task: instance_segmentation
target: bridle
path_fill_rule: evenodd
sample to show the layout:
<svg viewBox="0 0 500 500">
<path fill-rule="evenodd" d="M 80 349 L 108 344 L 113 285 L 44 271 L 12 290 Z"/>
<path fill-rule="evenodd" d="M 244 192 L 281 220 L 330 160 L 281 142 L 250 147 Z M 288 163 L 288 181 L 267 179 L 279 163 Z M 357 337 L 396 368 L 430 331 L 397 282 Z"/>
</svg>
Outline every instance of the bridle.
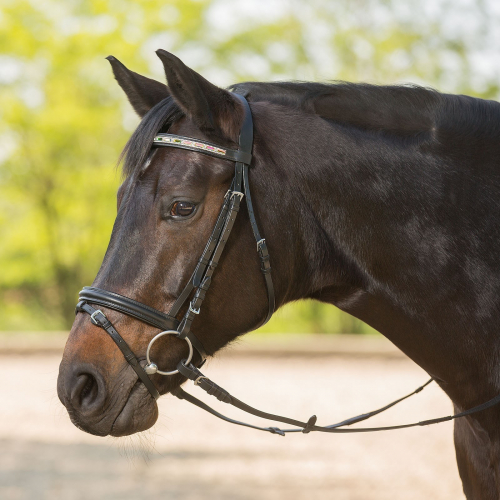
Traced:
<svg viewBox="0 0 500 500">
<path fill-rule="evenodd" d="M 167 314 L 127 297 L 95 287 L 84 287 L 80 293 L 76 311 L 88 313 L 93 324 L 102 328 L 110 335 L 153 398 L 158 399 L 160 395 L 149 376 L 156 373 L 167 376 L 179 373 L 209 394 L 246 412 L 262 418 L 295 426 L 291 429 L 282 429 L 275 427 L 261 427 L 231 419 L 221 414 L 179 387 L 171 391 L 177 398 L 185 400 L 228 422 L 280 435 L 291 432 L 309 433 L 313 431 L 333 433 L 353 433 L 389 430 L 434 424 L 463 417 L 490 408 L 500 402 L 500 395 L 483 404 L 457 414 L 414 423 L 392 426 L 364 428 L 343 428 L 377 415 L 424 389 L 433 379 L 409 394 L 377 410 L 357 416 L 329 426 L 317 426 L 315 414 L 305 422 L 261 411 L 250 406 L 234 397 L 207 377 L 199 370 L 206 360 L 206 351 L 202 343 L 191 330 L 191 325 L 199 313 L 240 208 L 241 200 L 245 197 L 248 214 L 267 290 L 268 302 L 268 312 L 260 326 L 268 322 L 275 309 L 275 294 L 271 273 L 270 258 L 265 239 L 261 236 L 254 213 L 250 190 L 248 172 L 252 160 L 253 128 L 252 114 L 246 98 L 237 94 L 233 94 L 241 103 L 244 109 L 244 116 L 239 138 L 239 150 L 233 150 L 197 139 L 158 132 L 153 141 L 153 147 L 172 147 L 189 150 L 235 162 L 235 173 L 230 187 L 224 198 L 216 223 L 194 271 L 188 282 Z M 146 355 L 147 364 L 143 367 L 133 352 L 102 311 L 90 304 L 106 307 L 128 315 L 161 330 L 148 344 Z M 150 350 L 155 341 L 166 335 L 173 335 L 187 342 L 189 350 L 188 357 L 178 363 L 177 369 L 168 372 L 159 370 L 157 365 L 150 360 Z M 197 367 L 191 362 L 195 349 L 200 359 Z M 187 309 L 180 321 L 176 318 L 187 302 Z"/>
<path fill-rule="evenodd" d="M 249 186 L 248 169 L 252 160 L 253 130 L 252 114 L 245 98 L 235 94 L 244 107 L 244 117 L 239 136 L 239 150 L 234 150 L 220 147 L 205 141 L 176 135 L 159 133 L 154 138 L 153 147 L 172 147 L 194 151 L 235 162 L 235 173 L 230 187 L 225 196 L 215 225 L 194 271 L 187 283 L 167 314 L 161 312 L 124 296 L 94 287 L 84 287 L 79 295 L 80 301 L 77 306 L 77 310 L 89 313 L 93 323 L 106 329 L 153 396 L 158 399 L 159 393 L 147 376 L 156 373 L 163 375 L 175 375 L 180 369 L 167 372 L 159 370 L 156 364 L 150 361 L 150 350 L 155 341 L 165 335 L 173 335 L 187 342 L 189 351 L 185 364 L 190 366 L 194 347 L 200 358 L 200 368 L 206 360 L 206 351 L 202 343 L 191 330 L 191 325 L 198 314 L 211 283 L 213 274 L 218 264 L 233 227 L 240 208 L 241 200 L 245 197 L 251 226 L 267 290 L 268 302 L 267 314 L 260 326 L 268 322 L 275 310 L 275 293 L 271 275 L 270 258 L 265 239 L 261 236 L 255 217 Z M 162 330 L 149 343 L 146 354 L 148 365 L 143 368 L 118 332 L 109 323 L 101 311 L 93 308 L 89 303 L 98 304 L 125 313 Z M 180 322 L 176 317 L 187 302 L 187 309 Z"/>
</svg>

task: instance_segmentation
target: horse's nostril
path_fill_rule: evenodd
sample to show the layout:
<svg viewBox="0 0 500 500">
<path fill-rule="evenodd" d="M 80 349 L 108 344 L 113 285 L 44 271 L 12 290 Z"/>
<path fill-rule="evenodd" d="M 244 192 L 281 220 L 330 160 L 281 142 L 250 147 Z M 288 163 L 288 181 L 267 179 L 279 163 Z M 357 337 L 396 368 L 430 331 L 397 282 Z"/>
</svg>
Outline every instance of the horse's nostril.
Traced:
<svg viewBox="0 0 500 500">
<path fill-rule="evenodd" d="M 92 411 L 98 403 L 99 397 L 99 384 L 96 378 L 93 374 L 86 372 L 78 374 L 76 378 L 71 393 L 71 400 L 74 408 L 84 412 Z"/>
<path fill-rule="evenodd" d="M 86 382 L 81 391 L 80 396 L 80 406 L 84 406 L 91 405 L 97 396 L 98 391 L 98 387 L 97 382 L 93 376 L 89 374 L 80 375 L 82 378 L 86 378 Z"/>
</svg>

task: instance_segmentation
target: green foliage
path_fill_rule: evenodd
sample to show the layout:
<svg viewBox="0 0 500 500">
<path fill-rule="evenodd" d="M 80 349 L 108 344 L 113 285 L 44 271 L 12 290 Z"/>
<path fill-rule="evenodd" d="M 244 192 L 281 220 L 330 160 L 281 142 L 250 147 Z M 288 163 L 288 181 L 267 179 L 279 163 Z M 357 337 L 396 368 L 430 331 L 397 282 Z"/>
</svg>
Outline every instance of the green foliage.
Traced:
<svg viewBox="0 0 500 500">
<path fill-rule="evenodd" d="M 307 1 L 173 0 L 161 3 L 151 2 L 85 0 L 55 1 L 2 0 L 0 16 L 0 329 L 65 329 L 72 323 L 73 309 L 78 290 L 93 280 L 103 257 L 115 215 L 115 193 L 120 181 L 115 165 L 119 152 L 137 121 L 114 80 L 105 57 L 111 53 L 138 72 L 163 80 L 162 68 L 153 51 L 160 47 L 174 52 L 216 84 L 225 85 L 247 79 L 343 79 L 390 83 L 406 80 L 438 86 L 441 90 L 459 91 L 492 98 L 498 95 L 498 73 L 478 72 L 472 56 L 487 42 L 496 20 L 484 5 L 462 14 L 469 31 L 450 30 L 443 21 L 453 5 L 450 1 L 378 0 Z M 288 306 L 266 327 L 264 331 L 365 332 L 371 330 L 359 321 L 323 304 L 308 301 Z M 479 23 L 472 34 L 469 21 L 472 15 Z"/>
<path fill-rule="evenodd" d="M 332 307 L 331 305 L 311 300 L 304 300 L 287 305 L 276 312 L 268 324 L 259 329 L 260 333 L 358 333 L 373 334 L 378 332 L 358 319 L 339 310 Z"/>
</svg>

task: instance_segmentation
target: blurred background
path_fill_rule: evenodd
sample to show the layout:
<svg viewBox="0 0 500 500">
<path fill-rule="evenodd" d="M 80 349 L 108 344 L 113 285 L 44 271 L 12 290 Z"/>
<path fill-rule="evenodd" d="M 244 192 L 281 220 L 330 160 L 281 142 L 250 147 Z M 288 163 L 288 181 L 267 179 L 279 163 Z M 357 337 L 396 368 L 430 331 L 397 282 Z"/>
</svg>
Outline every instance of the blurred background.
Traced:
<svg viewBox="0 0 500 500">
<path fill-rule="evenodd" d="M 107 246 L 116 211 L 115 194 L 121 178 L 115 167 L 121 149 L 139 121 L 113 78 L 106 56 L 112 54 L 134 71 L 164 81 L 162 66 L 154 52 L 158 47 L 171 51 L 214 83 L 223 86 L 243 80 L 346 80 L 385 84 L 409 82 L 432 86 L 443 92 L 464 93 L 494 100 L 499 94 L 500 3 L 493 0 L 217 0 L 117 1 L 85 0 L 1 0 L 0 13 L 0 330 L 65 330 L 72 324 L 76 292 L 93 281 Z M 266 332 L 365 333 L 371 329 L 329 306 L 306 302 L 284 308 L 266 328 Z"/>
<path fill-rule="evenodd" d="M 57 401 L 54 384 L 64 336 L 49 332 L 69 330 L 79 288 L 92 282 L 105 252 L 115 215 L 115 194 L 120 181 L 116 158 L 139 121 L 112 76 L 106 57 L 111 54 L 135 71 L 164 82 L 162 67 L 154 52 L 158 47 L 172 52 L 215 84 L 226 86 L 242 80 L 348 80 L 381 84 L 416 83 L 448 92 L 498 100 L 500 89 L 500 2 L 492 0 L 167 0 L 161 2 L 121 0 L 0 0 L 0 333 L 0 447 L 6 451 L 0 459 L 0 498 L 136 498 L 145 491 L 167 494 L 167 498 L 198 498 L 208 490 L 208 498 L 374 498 L 460 498 L 460 488 L 453 458 L 451 426 L 419 431 L 404 431 L 396 437 L 340 438 L 308 437 L 310 445 L 293 445 L 253 438 L 247 431 L 230 430 L 169 400 L 162 407 L 170 430 L 153 452 L 144 452 L 152 463 L 130 461 L 116 451 L 120 446 L 87 436 L 72 427 Z M 284 307 L 264 329 L 267 339 L 272 333 L 347 334 L 374 334 L 362 336 L 312 336 L 306 342 L 285 340 L 249 344 L 214 370 L 231 379 L 231 367 L 254 374 L 255 354 L 264 355 L 259 365 L 275 371 L 284 391 L 258 390 L 252 402 L 282 400 L 281 407 L 311 412 L 315 402 L 323 405 L 325 417 L 338 405 L 348 413 L 366 411 L 353 396 L 359 390 L 361 401 L 382 404 L 424 382 L 426 374 L 393 351 L 370 327 L 330 306 L 312 302 L 303 302 Z M 451 412 L 450 404 L 436 388 L 427 403 L 396 414 L 395 420 Z M 307 409 L 290 400 L 298 364 L 308 375 L 297 382 L 318 388 Z M 183 429 L 182 422 L 214 428 L 204 459 L 196 455 L 198 442 Z M 332 396 L 325 402 L 318 378 L 328 371 L 324 364 L 339 370 L 336 377 L 346 388 L 326 386 Z M 202 476 L 189 491 L 180 486 L 191 480 L 180 472 L 183 466 L 196 467 Z M 235 473 L 230 479 L 205 466 L 209 462 Z M 107 483 L 101 475 L 103 464 L 114 464 Z M 87 478 L 102 478 L 101 487 L 89 490 Z M 127 489 L 116 489 L 125 474 L 133 484 Z M 161 489 L 166 470 L 174 489 Z M 260 463 L 257 445 L 271 454 Z M 388 470 L 398 477 L 398 490 L 386 475 Z M 139 478 L 146 474 L 152 490 Z M 232 460 L 221 458 L 225 449 Z M 304 355 L 304 346 L 314 346 Z M 46 332 L 25 336 L 25 332 Z"/>
</svg>

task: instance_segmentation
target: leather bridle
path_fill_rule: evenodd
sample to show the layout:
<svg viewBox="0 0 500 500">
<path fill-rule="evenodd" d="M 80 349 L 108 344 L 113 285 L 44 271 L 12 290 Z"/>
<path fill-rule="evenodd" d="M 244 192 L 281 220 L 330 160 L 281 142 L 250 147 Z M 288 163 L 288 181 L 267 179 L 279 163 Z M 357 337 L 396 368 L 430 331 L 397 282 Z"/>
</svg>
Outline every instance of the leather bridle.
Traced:
<svg viewBox="0 0 500 500">
<path fill-rule="evenodd" d="M 201 140 L 176 135 L 159 133 L 154 138 L 153 147 L 173 147 L 194 151 L 235 162 L 235 174 L 229 190 L 225 196 L 214 228 L 192 275 L 168 313 L 164 313 L 127 297 L 95 287 L 84 287 L 80 293 L 76 311 L 88 313 L 93 324 L 102 328 L 108 333 L 153 397 L 157 400 L 160 395 L 149 376 L 156 373 L 162 375 L 180 374 L 211 395 L 246 412 L 262 418 L 295 426 L 291 429 L 282 429 L 275 427 L 261 427 L 231 419 L 221 414 L 179 387 L 171 391 L 177 398 L 185 400 L 228 422 L 280 435 L 292 432 L 308 433 L 312 431 L 335 433 L 353 433 L 389 430 L 434 424 L 467 416 L 494 406 L 500 402 L 500 395 L 483 404 L 457 414 L 414 423 L 392 426 L 364 428 L 343 428 L 379 414 L 420 391 L 433 381 L 432 379 L 411 393 L 377 410 L 357 416 L 329 426 L 317 426 L 315 414 L 305 422 L 257 410 L 234 397 L 207 377 L 199 370 L 206 360 L 206 351 L 202 343 L 191 330 L 191 325 L 199 312 L 239 211 L 242 198 L 245 197 L 250 222 L 267 290 L 268 302 L 268 312 L 260 326 L 268 322 L 275 309 L 275 294 L 271 273 L 270 258 L 265 239 L 261 236 L 254 213 L 250 190 L 248 172 L 252 160 L 253 124 L 251 110 L 245 97 L 233 94 L 241 103 L 244 109 L 244 117 L 239 137 L 239 150 L 232 150 Z M 121 312 L 161 330 L 149 343 L 146 354 L 147 364 L 143 367 L 133 352 L 102 311 L 90 304 L 101 306 Z M 160 371 L 150 358 L 150 350 L 155 341 L 165 335 L 173 335 L 187 342 L 189 350 L 188 358 L 178 363 L 177 369 L 169 372 Z M 194 350 L 199 354 L 198 368 L 192 362 Z M 180 321 L 176 318 L 187 302 L 187 309 Z"/>
</svg>

